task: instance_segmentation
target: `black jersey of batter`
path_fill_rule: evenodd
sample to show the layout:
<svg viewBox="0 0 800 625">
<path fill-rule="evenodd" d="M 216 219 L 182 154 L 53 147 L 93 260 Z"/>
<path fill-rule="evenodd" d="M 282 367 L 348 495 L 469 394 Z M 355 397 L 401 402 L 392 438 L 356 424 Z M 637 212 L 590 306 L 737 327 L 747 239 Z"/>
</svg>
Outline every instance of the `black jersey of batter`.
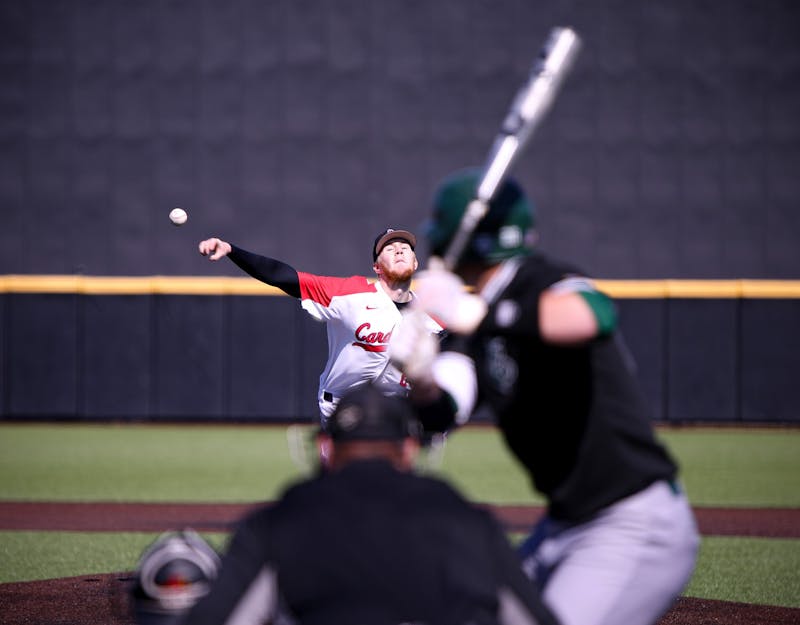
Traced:
<svg viewBox="0 0 800 625">
<path fill-rule="evenodd" d="M 625 349 L 619 331 L 577 347 L 552 346 L 541 342 L 538 331 L 538 304 L 541 291 L 566 277 L 586 275 L 566 265 L 537 254 L 512 261 L 520 265 L 508 284 L 495 296 L 481 325 L 470 339 L 451 338 L 455 349 L 468 353 L 475 361 L 479 384 L 479 400 L 489 404 L 508 446 L 527 470 L 536 489 L 548 496 L 550 516 L 566 520 L 579 520 L 655 481 L 674 478 L 677 467 L 664 448 L 655 438 L 648 407 L 636 380 L 631 357 Z"/>
<path fill-rule="evenodd" d="M 211 593 L 201 600 L 192 611 L 186 624 L 223 623 L 234 610 L 246 611 L 253 605 L 272 612 L 278 605 L 303 625 L 397 625 L 401 623 L 440 624 L 553 623 L 548 611 L 542 608 L 529 581 L 522 574 L 517 556 L 489 512 L 472 506 L 447 484 L 434 478 L 396 471 L 387 461 L 363 460 L 289 488 L 277 504 L 257 510 L 243 521 L 234 535 Z M 267 571 L 276 581 L 276 589 L 255 582 Z M 500 602 L 507 606 L 505 620 L 498 616 Z"/>
</svg>

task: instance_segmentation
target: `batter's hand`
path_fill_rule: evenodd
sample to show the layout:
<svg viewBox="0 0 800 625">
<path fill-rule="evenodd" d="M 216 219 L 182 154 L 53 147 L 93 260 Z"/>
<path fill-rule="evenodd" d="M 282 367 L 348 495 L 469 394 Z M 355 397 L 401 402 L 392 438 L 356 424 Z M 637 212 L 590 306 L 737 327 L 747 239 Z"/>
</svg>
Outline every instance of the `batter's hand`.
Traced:
<svg viewBox="0 0 800 625">
<path fill-rule="evenodd" d="M 487 312 L 487 304 L 480 296 L 466 292 L 462 279 L 454 274 L 443 269 L 434 268 L 423 271 L 415 275 L 414 295 L 415 295 L 414 305 L 444 325 L 447 330 L 455 333 L 468 334 L 476 329 Z"/>
<path fill-rule="evenodd" d="M 218 238 L 210 238 L 200 242 L 198 248 L 201 255 L 208 256 L 210 261 L 215 261 L 228 255 L 232 249 L 230 244 Z"/>
</svg>

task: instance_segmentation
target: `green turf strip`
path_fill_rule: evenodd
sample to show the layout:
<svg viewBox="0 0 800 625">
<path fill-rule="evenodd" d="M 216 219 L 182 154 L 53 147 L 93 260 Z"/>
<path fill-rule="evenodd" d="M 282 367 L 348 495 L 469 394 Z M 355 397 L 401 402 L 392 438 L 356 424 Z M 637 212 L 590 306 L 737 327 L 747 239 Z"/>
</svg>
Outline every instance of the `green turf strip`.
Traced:
<svg viewBox="0 0 800 625">
<path fill-rule="evenodd" d="M 0 583 L 26 581 L 106 573 L 132 571 L 144 549 L 160 535 L 155 533 L 73 532 L 50 532 L 0 531 Z M 218 550 L 224 547 L 227 535 L 223 533 L 202 533 L 204 537 Z"/>
</svg>

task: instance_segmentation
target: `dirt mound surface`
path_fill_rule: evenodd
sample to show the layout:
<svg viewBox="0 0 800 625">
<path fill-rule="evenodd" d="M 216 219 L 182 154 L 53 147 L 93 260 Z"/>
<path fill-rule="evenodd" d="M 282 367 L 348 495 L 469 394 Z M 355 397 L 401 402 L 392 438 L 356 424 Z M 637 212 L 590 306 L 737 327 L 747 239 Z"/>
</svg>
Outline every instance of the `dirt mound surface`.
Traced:
<svg viewBox="0 0 800 625">
<path fill-rule="evenodd" d="M 135 625 L 128 596 L 133 581 L 130 573 L 70 578 L 0 585 L 0 604 L 3 610 L 2 622 L 7 625 Z M 689 598 L 684 597 L 659 621 L 659 625 L 794 625 L 800 622 L 800 609 Z"/>
</svg>

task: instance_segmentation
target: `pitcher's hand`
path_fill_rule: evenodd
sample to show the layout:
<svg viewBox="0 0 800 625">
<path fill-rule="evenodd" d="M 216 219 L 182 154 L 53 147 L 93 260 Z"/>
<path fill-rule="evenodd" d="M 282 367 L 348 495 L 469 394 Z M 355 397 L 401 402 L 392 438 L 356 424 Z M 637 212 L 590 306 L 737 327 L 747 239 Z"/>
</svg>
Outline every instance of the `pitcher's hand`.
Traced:
<svg viewBox="0 0 800 625">
<path fill-rule="evenodd" d="M 201 255 L 208 256 L 210 261 L 215 261 L 228 255 L 232 249 L 230 244 L 218 238 L 210 238 L 200 242 L 198 248 Z"/>
</svg>

